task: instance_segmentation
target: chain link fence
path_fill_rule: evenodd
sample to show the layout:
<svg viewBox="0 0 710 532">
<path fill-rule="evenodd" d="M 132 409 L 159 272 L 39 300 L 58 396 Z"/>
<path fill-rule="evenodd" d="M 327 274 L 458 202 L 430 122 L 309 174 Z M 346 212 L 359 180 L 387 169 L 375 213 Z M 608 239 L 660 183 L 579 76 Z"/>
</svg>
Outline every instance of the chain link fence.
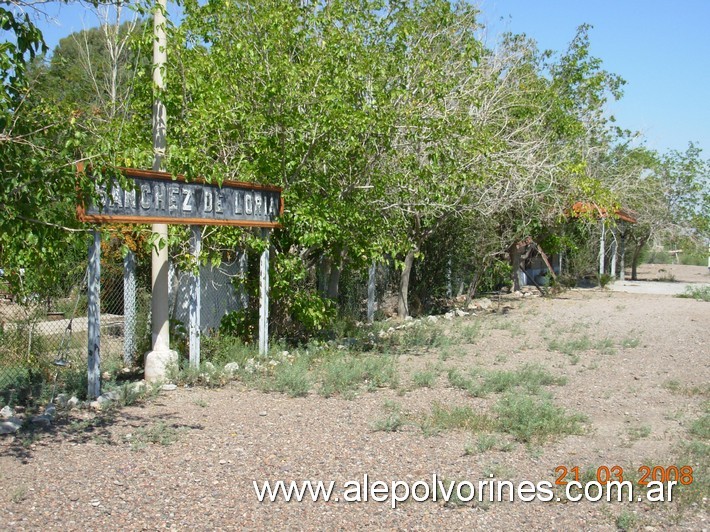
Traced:
<svg viewBox="0 0 710 532">
<path fill-rule="evenodd" d="M 13 293 L 9 283 L 0 281 L 0 401 L 5 404 L 45 399 L 48 384 L 52 386 L 52 393 L 68 388 L 86 393 L 87 357 L 87 304 L 86 263 L 76 265 L 67 272 L 61 287 L 52 287 L 51 295 L 35 293 L 25 294 Z M 137 283 L 128 295 L 135 301 L 135 312 L 130 326 L 133 331 L 132 342 L 126 342 L 126 322 L 124 299 L 123 264 L 102 260 L 101 283 L 101 345 L 102 371 L 115 372 L 129 363 L 139 362 L 138 358 L 150 341 L 149 315 L 150 295 L 145 283 Z"/>
</svg>

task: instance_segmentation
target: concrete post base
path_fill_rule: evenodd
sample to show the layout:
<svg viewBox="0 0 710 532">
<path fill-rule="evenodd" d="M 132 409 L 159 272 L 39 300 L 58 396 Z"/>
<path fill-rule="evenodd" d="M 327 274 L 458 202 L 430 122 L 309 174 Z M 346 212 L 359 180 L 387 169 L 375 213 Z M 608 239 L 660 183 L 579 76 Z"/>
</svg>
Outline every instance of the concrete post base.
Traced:
<svg viewBox="0 0 710 532">
<path fill-rule="evenodd" d="M 176 351 L 171 350 L 149 351 L 145 356 L 145 380 L 148 382 L 154 382 L 164 380 L 166 380 L 168 368 L 174 365 L 176 368 L 178 364 L 178 355 Z"/>
</svg>

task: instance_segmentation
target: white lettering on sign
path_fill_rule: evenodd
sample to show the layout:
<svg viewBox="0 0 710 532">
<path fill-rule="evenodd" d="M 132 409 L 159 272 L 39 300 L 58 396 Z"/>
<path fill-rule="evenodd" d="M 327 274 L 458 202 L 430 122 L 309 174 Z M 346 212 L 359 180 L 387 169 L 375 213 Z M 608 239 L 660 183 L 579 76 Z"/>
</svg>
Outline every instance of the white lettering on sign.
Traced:
<svg viewBox="0 0 710 532">
<path fill-rule="evenodd" d="M 183 195 L 183 199 L 182 210 L 185 212 L 192 212 L 192 190 L 185 188 L 182 191 Z"/>
<path fill-rule="evenodd" d="M 103 219 L 95 221 L 106 221 L 112 217 L 145 218 L 165 218 L 180 223 L 182 218 L 188 223 L 193 223 L 197 220 L 207 223 L 211 222 L 249 225 L 253 223 L 268 225 L 277 223 L 275 218 L 280 214 L 281 204 L 280 189 L 263 189 L 255 185 L 253 190 L 246 184 L 219 187 L 215 185 L 177 181 L 148 177 L 132 177 L 134 183 L 130 189 L 124 189 L 115 181 L 111 187 L 103 186 L 97 187 L 98 207 L 91 205 L 80 215 L 86 217 L 86 221 L 92 221 L 91 216 L 102 215 Z"/>
</svg>

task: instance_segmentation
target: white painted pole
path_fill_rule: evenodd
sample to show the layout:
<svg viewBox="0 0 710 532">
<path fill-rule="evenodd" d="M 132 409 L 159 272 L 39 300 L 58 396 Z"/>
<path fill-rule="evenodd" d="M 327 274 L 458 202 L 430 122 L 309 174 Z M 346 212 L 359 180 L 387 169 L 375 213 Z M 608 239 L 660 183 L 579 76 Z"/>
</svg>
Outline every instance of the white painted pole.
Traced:
<svg viewBox="0 0 710 532">
<path fill-rule="evenodd" d="M 166 378 L 168 366 L 177 363 L 177 353 L 170 350 L 169 328 L 168 277 L 168 224 L 153 224 L 152 229 L 155 240 L 152 252 L 152 286 L 151 309 L 152 335 L 152 351 L 146 355 L 145 378 L 149 381 L 158 381 Z M 166 12 L 166 0 L 156 0 L 154 15 L 153 78 L 156 95 L 153 107 L 153 148 L 154 152 L 153 171 L 162 170 L 162 161 L 166 152 L 166 130 L 167 114 L 165 106 L 160 97 L 160 92 L 165 89 L 164 70 L 167 61 Z"/>
<path fill-rule="evenodd" d="M 101 393 L 100 344 L 100 233 L 94 229 L 92 242 L 89 247 L 88 260 L 88 276 L 87 280 L 88 294 L 88 385 L 87 394 L 89 399 L 96 399 Z"/>
<path fill-rule="evenodd" d="M 616 280 L 617 276 L 617 268 L 616 270 L 617 262 L 617 246 L 618 248 L 617 239 L 617 231 L 613 229 L 612 234 L 613 238 L 611 248 L 611 256 L 610 273 Z"/>
<path fill-rule="evenodd" d="M 623 282 L 625 279 L 625 257 L 626 229 L 623 225 L 620 235 L 620 261 L 619 276 L 619 280 Z"/>
<path fill-rule="evenodd" d="M 200 346 L 201 312 L 201 282 L 200 278 L 199 261 L 196 266 L 197 270 L 190 273 L 191 286 L 189 296 L 189 306 L 188 310 L 189 318 L 189 362 L 191 366 L 196 368 L 200 366 Z M 197 225 L 191 225 L 191 251 L 197 262 L 201 249 L 202 227 Z"/>
<path fill-rule="evenodd" d="M 125 367 L 132 367 L 136 350 L 136 340 L 135 336 L 136 322 L 136 288 L 135 265 L 135 254 L 129 250 L 123 261 L 123 291 L 124 313 L 124 353 L 123 358 Z"/>
<path fill-rule="evenodd" d="M 374 259 L 368 271 L 368 288 L 367 311 L 367 319 L 368 323 L 373 323 L 374 319 L 375 308 L 376 286 L 376 263 Z"/>
<path fill-rule="evenodd" d="M 600 276 L 604 274 L 605 270 L 605 231 L 606 231 L 604 222 L 602 219 L 600 222 L 601 231 L 600 238 L 599 265 L 599 274 Z"/>
<path fill-rule="evenodd" d="M 260 262 L 260 299 L 259 322 L 259 354 L 265 356 L 268 352 L 268 307 L 269 303 L 268 299 L 269 283 L 269 253 L 268 230 L 264 228 L 262 235 L 266 241 L 267 246 L 261 255 Z"/>
</svg>

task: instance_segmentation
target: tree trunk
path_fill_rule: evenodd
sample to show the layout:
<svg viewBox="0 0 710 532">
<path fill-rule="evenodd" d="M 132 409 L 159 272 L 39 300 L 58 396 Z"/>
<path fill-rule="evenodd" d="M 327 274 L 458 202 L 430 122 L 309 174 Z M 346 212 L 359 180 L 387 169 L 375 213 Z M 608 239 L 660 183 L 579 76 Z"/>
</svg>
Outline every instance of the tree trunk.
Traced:
<svg viewBox="0 0 710 532">
<path fill-rule="evenodd" d="M 322 256 L 319 261 L 318 266 L 318 289 L 319 293 L 323 296 L 327 296 L 328 292 L 330 274 L 331 270 L 331 259 L 325 256 Z"/>
<path fill-rule="evenodd" d="M 414 250 L 410 250 L 405 257 L 404 266 L 400 278 L 400 286 L 398 304 L 398 314 L 400 319 L 406 318 L 409 314 L 408 295 L 410 276 L 413 265 L 415 252 Z"/>
<path fill-rule="evenodd" d="M 513 291 L 519 291 L 520 289 L 519 273 L 520 269 L 520 260 L 521 256 L 519 248 L 517 243 L 514 243 L 508 250 L 509 254 L 511 270 L 512 273 Z"/>
<path fill-rule="evenodd" d="M 342 257 L 336 262 L 332 262 L 330 270 L 330 275 L 328 281 L 327 297 L 332 300 L 337 300 L 339 295 L 339 282 L 342 270 L 343 261 Z"/>
<path fill-rule="evenodd" d="M 632 259 L 632 263 L 631 280 L 637 280 L 637 268 L 641 253 L 642 250 L 647 241 L 646 239 L 642 239 L 638 241 L 633 253 Z"/>
<path fill-rule="evenodd" d="M 620 254 L 619 279 L 623 282 L 625 279 L 625 258 L 626 248 L 625 244 L 626 240 L 626 233 L 621 231 L 620 244 Z"/>
</svg>

